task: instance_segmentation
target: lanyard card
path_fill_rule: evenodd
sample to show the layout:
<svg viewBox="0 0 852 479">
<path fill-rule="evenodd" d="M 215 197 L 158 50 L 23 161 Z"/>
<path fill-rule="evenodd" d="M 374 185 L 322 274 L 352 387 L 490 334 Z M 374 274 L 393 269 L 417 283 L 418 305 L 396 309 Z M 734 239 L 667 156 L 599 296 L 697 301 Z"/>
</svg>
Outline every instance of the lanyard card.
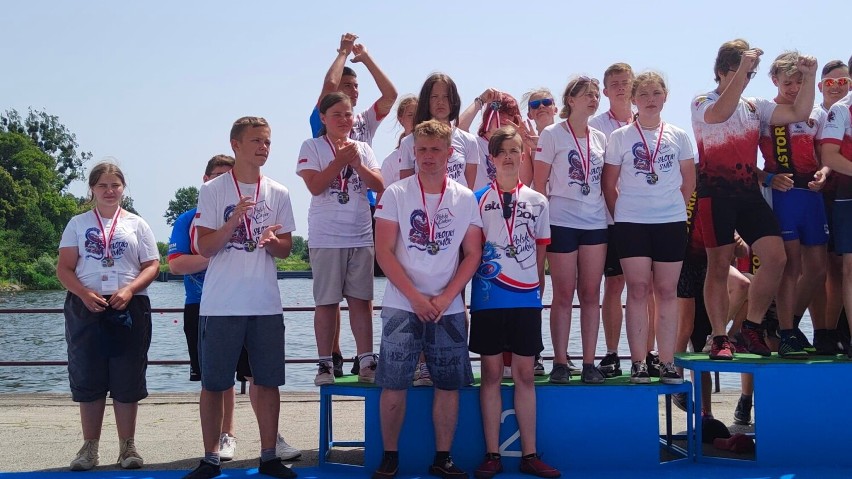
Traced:
<svg viewBox="0 0 852 479">
<path fill-rule="evenodd" d="M 118 280 L 117 271 L 114 269 L 104 269 L 101 273 L 101 293 L 106 295 L 115 293 L 118 289 Z"/>
</svg>

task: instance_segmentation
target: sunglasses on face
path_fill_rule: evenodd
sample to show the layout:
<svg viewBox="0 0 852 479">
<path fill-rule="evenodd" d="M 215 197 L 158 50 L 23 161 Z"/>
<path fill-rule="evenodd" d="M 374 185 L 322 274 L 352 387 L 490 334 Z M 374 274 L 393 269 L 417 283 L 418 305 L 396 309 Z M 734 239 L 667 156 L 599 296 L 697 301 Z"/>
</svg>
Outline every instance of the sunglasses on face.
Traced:
<svg viewBox="0 0 852 479">
<path fill-rule="evenodd" d="M 532 109 L 537 109 L 542 106 L 549 107 L 554 104 L 554 100 L 551 98 L 544 98 L 542 99 L 534 100 L 530 100 L 528 103 L 529 109 L 534 110 Z"/>
<path fill-rule="evenodd" d="M 504 192 L 502 195 L 502 213 L 504 219 L 510 219 L 512 215 L 512 204 L 513 200 L 512 198 L 512 194 L 508 192 Z"/>
<path fill-rule="evenodd" d="M 844 87 L 848 87 L 852 81 L 849 77 L 842 77 L 840 78 L 827 78 L 822 81 L 823 87 L 827 88 L 831 88 L 835 86 Z"/>
<path fill-rule="evenodd" d="M 589 84 L 599 85 L 599 80 L 585 76 L 581 76 L 574 80 L 573 85 L 569 89 L 569 96 L 576 96 L 584 88 Z"/>
</svg>

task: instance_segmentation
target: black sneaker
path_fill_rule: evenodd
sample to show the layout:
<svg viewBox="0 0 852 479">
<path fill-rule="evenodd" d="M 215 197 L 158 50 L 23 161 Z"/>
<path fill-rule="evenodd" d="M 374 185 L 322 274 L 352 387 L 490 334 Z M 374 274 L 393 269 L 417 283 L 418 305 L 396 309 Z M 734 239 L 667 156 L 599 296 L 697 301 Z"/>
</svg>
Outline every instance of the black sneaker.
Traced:
<svg viewBox="0 0 852 479">
<path fill-rule="evenodd" d="M 281 479 L 289 479 L 296 478 L 297 474 L 290 468 L 286 466 L 277 458 L 265 462 L 261 461 L 259 463 L 259 473 L 265 475 Z"/>
<path fill-rule="evenodd" d="M 620 365 L 620 360 L 617 353 L 607 353 L 598 365 L 598 368 L 606 378 L 611 378 L 621 376 L 622 372 Z"/>
<path fill-rule="evenodd" d="M 778 351 L 778 356 L 787 359 L 808 359 L 809 355 L 805 350 L 803 345 L 794 334 L 781 339 Z"/>
<path fill-rule="evenodd" d="M 660 381 L 664 384 L 682 384 L 684 380 L 683 379 L 675 367 L 673 362 L 666 362 L 661 365 L 660 372 Z"/>
<path fill-rule="evenodd" d="M 221 467 L 202 460 L 198 466 L 183 477 L 183 479 L 212 479 L 220 475 L 221 475 Z"/>
<path fill-rule="evenodd" d="M 333 375 L 335 378 L 339 378 L 343 376 L 343 358 L 341 354 L 334 352 L 332 353 Z"/>
<path fill-rule="evenodd" d="M 440 465 L 433 464 L 429 466 L 429 474 L 435 476 L 445 479 L 468 479 L 468 474 L 459 468 L 452 462 L 452 458 L 448 457 L 444 464 Z"/>
<path fill-rule="evenodd" d="M 650 377 L 660 377 L 661 369 L 661 365 L 659 355 L 656 351 L 649 351 L 646 356 L 646 362 L 648 373 Z"/>
<path fill-rule="evenodd" d="M 734 412 L 734 423 L 738 425 L 750 425 L 752 419 L 751 415 L 752 407 L 752 398 L 750 397 L 741 395 Z"/>
<path fill-rule="evenodd" d="M 536 354 L 534 362 L 534 376 L 545 376 L 546 374 L 545 368 L 544 366 L 542 357 Z"/>
<path fill-rule="evenodd" d="M 601 371 L 592 364 L 583 364 L 581 376 L 581 382 L 588 384 L 602 384 L 605 382 L 605 378 Z"/>
<path fill-rule="evenodd" d="M 358 375 L 360 371 L 360 361 L 358 356 L 356 355 L 353 359 L 353 365 L 351 369 L 351 374 L 356 375 Z"/>
<path fill-rule="evenodd" d="M 385 453 L 382 461 L 379 467 L 372 475 L 372 479 L 389 479 L 395 477 L 398 472 L 399 460 L 398 455 L 393 455 Z"/>
<path fill-rule="evenodd" d="M 837 354 L 837 344 L 833 334 L 834 330 L 815 330 L 813 344 L 815 351 L 814 355 L 823 356 L 833 356 Z"/>
<path fill-rule="evenodd" d="M 630 382 L 636 384 L 646 384 L 650 383 L 650 378 L 647 367 L 645 361 L 634 361 L 631 368 L 631 373 Z"/>
</svg>

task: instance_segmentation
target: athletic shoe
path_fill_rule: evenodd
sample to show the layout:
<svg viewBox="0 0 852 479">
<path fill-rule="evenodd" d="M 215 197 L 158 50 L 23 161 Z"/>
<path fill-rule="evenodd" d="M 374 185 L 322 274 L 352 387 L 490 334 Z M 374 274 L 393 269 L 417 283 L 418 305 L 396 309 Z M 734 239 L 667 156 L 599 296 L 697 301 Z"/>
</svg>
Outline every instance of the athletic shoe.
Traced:
<svg viewBox="0 0 852 479">
<path fill-rule="evenodd" d="M 713 337 L 712 335 L 708 335 L 704 346 L 702 349 L 703 354 L 704 353 L 710 353 L 712 349 L 713 345 Z"/>
<path fill-rule="evenodd" d="M 398 456 L 393 456 L 386 453 L 383 455 L 383 459 L 379 467 L 372 475 L 372 479 L 390 479 L 396 476 L 398 472 L 398 467 L 399 463 Z"/>
<path fill-rule="evenodd" d="M 733 360 L 733 350 L 729 340 L 725 334 L 721 336 L 716 336 L 712 338 L 712 342 L 711 349 L 709 353 L 709 359 L 714 360 Z"/>
<path fill-rule="evenodd" d="M 814 333 L 814 338 L 813 345 L 815 349 L 815 355 L 822 356 L 833 356 L 837 354 L 836 349 L 836 342 L 832 334 L 834 330 L 816 330 Z"/>
<path fill-rule="evenodd" d="M 298 449 L 293 447 L 286 442 L 280 433 L 277 435 L 276 446 L 276 455 L 279 459 L 287 461 L 297 459 L 302 455 L 302 451 Z M 220 455 L 221 458 L 221 452 Z"/>
<path fill-rule="evenodd" d="M 605 382 L 605 378 L 601 371 L 592 364 L 583 364 L 583 367 L 581 375 L 581 382 L 588 384 L 602 384 Z"/>
<path fill-rule="evenodd" d="M 545 368 L 544 366 L 542 357 L 536 354 L 534 362 L 534 376 L 545 376 L 546 374 Z"/>
<path fill-rule="evenodd" d="M 335 378 L 343 377 L 343 358 L 341 354 L 334 352 L 333 351 L 332 356 L 333 374 Z"/>
<path fill-rule="evenodd" d="M 571 375 L 568 365 L 564 364 L 560 364 L 554 363 L 550 375 L 549 382 L 559 384 L 566 384 L 569 382 Z"/>
<path fill-rule="evenodd" d="M 631 373 L 630 382 L 636 384 L 646 384 L 650 383 L 650 376 L 645 361 L 634 361 L 631 368 Z"/>
<path fill-rule="evenodd" d="M 429 387 L 433 386 L 433 383 L 430 372 L 426 363 L 424 362 L 419 362 L 416 368 L 413 382 L 413 386 L 422 386 Z"/>
<path fill-rule="evenodd" d="M 99 440 L 86 440 L 74 459 L 70 464 L 70 471 L 87 471 L 98 465 L 99 461 L 99 455 L 98 450 L 99 444 Z"/>
<path fill-rule="evenodd" d="M 748 353 L 748 350 L 746 346 L 746 342 L 744 336 L 739 332 L 734 334 L 730 341 L 734 349 L 734 353 Z"/>
<path fill-rule="evenodd" d="M 811 349 L 815 347 L 808 341 L 807 337 L 798 326 L 798 323 L 794 329 L 794 331 L 796 335 L 800 340 L 804 348 L 806 348 Z"/>
<path fill-rule="evenodd" d="M 360 371 L 360 362 L 358 356 L 356 355 L 353 359 L 353 364 L 350 371 L 352 375 L 358 375 Z"/>
<path fill-rule="evenodd" d="M 597 367 L 606 378 L 611 378 L 621 376 L 622 372 L 620 365 L 620 360 L 617 353 L 607 353 Z"/>
<path fill-rule="evenodd" d="M 681 376 L 677 371 L 673 362 L 666 362 L 661 365 L 660 372 L 660 381 L 664 384 L 682 384 L 684 380 Z"/>
<path fill-rule="evenodd" d="M 183 477 L 183 479 L 212 479 L 221 475 L 221 467 L 202 460 L 198 466 Z"/>
<path fill-rule="evenodd" d="M 474 477 L 477 479 L 491 479 L 497 474 L 503 472 L 503 468 L 500 455 L 501 454 L 487 453 L 484 460 L 477 468 L 474 472 Z"/>
<path fill-rule="evenodd" d="M 454 464 L 451 457 L 448 457 L 444 463 L 440 465 L 433 464 L 429 466 L 429 474 L 435 476 L 445 479 L 467 479 L 468 477 L 467 473 Z"/>
<path fill-rule="evenodd" d="M 659 355 L 656 351 L 649 351 L 646 356 L 646 363 L 648 371 L 649 376 L 654 377 L 660 377 L 661 369 L 661 365 Z"/>
<path fill-rule="evenodd" d="M 143 460 L 136 450 L 134 438 L 131 437 L 120 441 L 120 454 L 117 463 L 124 469 L 136 469 L 141 468 L 144 463 Z"/>
<path fill-rule="evenodd" d="M 223 432 L 220 437 L 219 444 L 219 456 L 221 461 L 229 461 L 233 459 L 235 455 L 236 447 L 236 438 L 232 436 L 225 432 Z"/>
<path fill-rule="evenodd" d="M 741 395 L 734 412 L 734 423 L 738 425 L 750 425 L 752 419 L 751 415 L 752 407 L 752 397 Z"/>
<path fill-rule="evenodd" d="M 513 379 L 511 366 L 503 366 L 502 379 Z"/>
<path fill-rule="evenodd" d="M 795 335 L 793 335 L 782 338 L 778 350 L 778 356 L 787 359 L 808 359 L 808 354 L 804 349 L 803 345 Z"/>
<path fill-rule="evenodd" d="M 318 371 L 315 377 L 314 382 L 315 386 L 330 385 L 335 383 L 334 377 L 332 371 L 332 365 L 324 361 L 320 361 L 318 364 Z"/>
<path fill-rule="evenodd" d="M 576 366 L 571 360 L 570 356 L 567 356 L 567 366 L 569 370 L 572 374 L 576 374 L 581 372 L 581 368 Z"/>
<path fill-rule="evenodd" d="M 531 455 L 522 457 L 519 469 L 521 473 L 533 475 L 538 477 L 549 478 L 557 478 L 561 477 L 561 473 L 553 467 L 543 462 L 538 455 Z"/>
<path fill-rule="evenodd" d="M 740 332 L 745 341 L 745 345 L 749 353 L 755 354 L 766 357 L 771 356 L 771 350 L 767 345 L 764 336 L 764 329 L 761 325 L 756 327 L 748 324 L 744 324 Z"/>
<path fill-rule="evenodd" d="M 682 411 L 687 412 L 687 393 L 676 393 L 671 395 L 672 402 L 676 407 Z"/>
<path fill-rule="evenodd" d="M 374 383 L 378 356 L 375 354 L 371 354 L 360 359 L 358 363 L 364 363 L 359 365 L 358 378 L 359 382 Z"/>
<path fill-rule="evenodd" d="M 277 458 L 266 461 L 259 461 L 258 473 L 281 479 L 291 479 L 297 477 L 297 474 L 288 467 L 282 463 L 280 459 Z"/>
</svg>

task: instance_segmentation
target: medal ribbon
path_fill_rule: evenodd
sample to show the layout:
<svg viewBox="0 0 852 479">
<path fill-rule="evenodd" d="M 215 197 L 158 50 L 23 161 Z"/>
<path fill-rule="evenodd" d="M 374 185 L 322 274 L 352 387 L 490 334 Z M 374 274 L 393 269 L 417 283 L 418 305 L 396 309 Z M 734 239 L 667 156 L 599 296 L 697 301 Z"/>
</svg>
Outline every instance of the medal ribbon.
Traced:
<svg viewBox="0 0 852 479">
<path fill-rule="evenodd" d="M 519 193 L 523 183 L 519 181 L 517 187 L 510 192 L 513 196 L 511 220 L 507 219 L 503 217 L 504 224 L 505 224 L 509 239 L 509 245 L 514 247 L 514 240 L 513 233 L 515 225 L 516 211 L 518 201 L 514 199 L 514 194 L 517 194 L 519 199 Z M 501 208 L 501 216 L 503 208 L 502 196 L 496 182 L 492 182 L 491 187 L 497 194 L 499 204 Z"/>
<path fill-rule="evenodd" d="M 629 123 L 623 123 L 618 120 L 613 114 L 611 109 L 607 112 L 611 121 L 617 124 L 617 128 L 619 128 L 628 124 Z"/>
<path fill-rule="evenodd" d="M 588 125 L 586 129 L 587 151 L 585 157 L 583 154 L 576 135 L 567 119 L 564 124 L 574 140 L 576 146 L 581 157 L 581 161 L 584 175 L 584 184 L 589 185 L 590 165 L 590 159 L 591 155 L 590 150 L 590 133 Z"/>
<path fill-rule="evenodd" d="M 111 243 L 114 236 L 119 218 L 122 208 L 118 206 L 112 220 L 112 221 L 108 235 L 102 222 L 100 214 L 96 206 L 93 210 L 105 245 L 105 250 L 104 255 L 106 259 L 111 258 Z"/>
<path fill-rule="evenodd" d="M 246 229 L 247 234 L 247 238 L 249 241 L 253 240 L 253 235 L 251 229 L 251 221 L 246 212 L 243 215 L 243 219 Z M 231 173 L 232 179 L 235 186 L 238 202 L 242 199 L 242 195 L 240 191 L 238 183 L 232 170 Z M 258 177 L 254 199 L 255 206 L 257 203 L 259 198 L 260 186 L 262 175 Z"/>
<path fill-rule="evenodd" d="M 340 188 L 340 192 L 348 192 L 348 182 L 349 178 L 342 172 L 347 168 L 343 167 L 345 168 L 339 172 L 337 176 L 339 182 Z M 334 157 L 336 158 L 337 150 L 330 140 L 328 139 L 327 135 L 323 136 L 323 137 L 331 149 Z"/>
<path fill-rule="evenodd" d="M 647 142 L 638 121 L 633 124 L 635 124 L 643 143 L 646 152 L 650 160 L 650 174 L 654 175 L 654 166 L 655 160 L 658 155 L 661 145 L 663 141 L 663 135 L 665 124 L 663 121 L 661 121 L 659 135 L 653 156 L 651 156 L 650 150 Z"/>
<path fill-rule="evenodd" d="M 435 227 L 435 222 L 438 218 L 435 218 L 430 221 L 428 210 L 426 203 L 425 192 L 418 174 L 418 183 L 420 188 L 423 207 L 426 217 L 426 221 L 428 229 L 429 239 L 430 243 L 434 243 Z M 448 179 L 445 176 L 439 199 L 435 216 L 440 209 L 448 183 Z"/>
</svg>

